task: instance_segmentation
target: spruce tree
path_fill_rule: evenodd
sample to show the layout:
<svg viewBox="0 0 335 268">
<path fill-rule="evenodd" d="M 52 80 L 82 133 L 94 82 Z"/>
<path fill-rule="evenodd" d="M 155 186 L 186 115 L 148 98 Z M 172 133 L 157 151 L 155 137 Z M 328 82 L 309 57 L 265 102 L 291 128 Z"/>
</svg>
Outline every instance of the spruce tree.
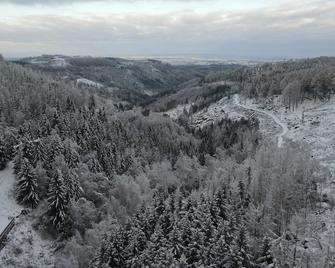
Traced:
<svg viewBox="0 0 335 268">
<path fill-rule="evenodd" d="M 29 162 L 33 164 L 35 159 L 35 156 L 34 147 L 33 143 L 25 138 L 26 139 L 23 139 L 21 146 L 20 144 L 20 149 L 22 152 L 22 156 L 28 160 Z"/>
<path fill-rule="evenodd" d="M 21 169 L 22 164 L 24 157 L 23 159 L 23 154 L 21 150 L 20 149 L 15 157 L 13 163 L 14 161 L 14 167 L 13 165 L 14 170 L 14 174 L 19 174 Z"/>
<path fill-rule="evenodd" d="M 8 156 L 7 154 L 5 145 L 3 141 L 1 139 L 0 142 L 0 170 L 6 169 L 5 168 L 7 165 L 8 160 Z"/>
<path fill-rule="evenodd" d="M 62 174 L 60 170 L 57 170 L 57 173 L 51 179 L 48 195 L 48 213 L 50 217 L 52 225 L 60 232 L 63 226 L 66 221 L 68 210 L 68 203 L 67 192 L 65 188 Z"/>
<path fill-rule="evenodd" d="M 33 167 L 32 166 L 26 158 L 24 158 L 21 164 L 20 173 L 19 171 L 18 177 L 17 190 L 16 188 L 17 197 L 16 195 L 17 201 L 21 204 L 22 204 L 30 206 L 34 208 L 38 205 L 39 201 L 39 196 L 37 190 L 37 179 L 33 171 Z"/>
<path fill-rule="evenodd" d="M 33 161 L 32 163 L 35 168 L 38 162 L 39 161 L 44 162 L 46 158 L 46 152 L 45 145 L 43 141 L 39 139 L 38 141 L 34 142 L 34 150 Z"/>
</svg>

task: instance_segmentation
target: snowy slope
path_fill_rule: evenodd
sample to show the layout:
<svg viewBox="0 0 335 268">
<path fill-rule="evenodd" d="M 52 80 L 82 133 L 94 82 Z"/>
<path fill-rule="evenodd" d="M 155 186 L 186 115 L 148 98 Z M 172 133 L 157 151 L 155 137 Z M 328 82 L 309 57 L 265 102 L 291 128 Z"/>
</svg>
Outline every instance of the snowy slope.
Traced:
<svg viewBox="0 0 335 268">
<path fill-rule="evenodd" d="M 264 114 L 270 117 L 282 130 L 281 132 L 277 134 L 277 141 L 278 147 L 281 147 L 283 143 L 283 139 L 286 134 L 287 136 L 288 130 L 289 132 L 286 122 L 282 122 L 276 115 L 268 111 L 257 108 L 246 104 L 244 105 L 240 103 L 240 99 L 238 94 L 234 95 L 235 104 L 245 109 L 255 111 L 255 112 Z"/>
<path fill-rule="evenodd" d="M 13 173 L 12 174 L 13 168 L 12 169 L 13 164 L 11 162 L 6 169 L 2 171 L 0 171 L 0 232 L 2 232 L 8 224 L 12 218 L 16 217 L 16 216 L 21 213 L 22 207 L 17 204 L 13 195 L 13 191 L 15 179 Z"/>
<path fill-rule="evenodd" d="M 313 153 L 313 157 L 329 170 L 330 176 L 326 173 L 321 179 L 326 179 L 318 184 L 322 195 L 326 195 L 330 202 L 321 202 L 318 210 L 307 215 L 307 220 L 302 224 L 306 230 L 304 234 L 300 234 L 299 239 L 302 241 L 308 241 L 308 249 L 302 248 L 298 249 L 301 256 L 308 255 L 312 259 L 319 260 L 319 264 L 325 261 L 331 253 L 334 257 L 335 251 L 335 212 L 334 208 L 335 194 L 335 107 L 335 98 L 333 97 L 328 101 L 324 102 L 320 101 L 306 100 L 293 110 L 287 111 L 283 105 L 279 96 L 270 101 L 264 111 L 264 99 L 261 104 L 250 100 L 246 101 L 248 107 L 259 110 L 265 113 L 269 113 L 275 116 L 283 125 L 287 126 L 287 130 L 283 131 L 286 139 L 295 141 L 306 142 L 310 147 Z M 310 267 L 316 267 L 312 263 Z"/>
<path fill-rule="evenodd" d="M 77 84 L 80 84 L 78 85 L 82 84 L 92 87 L 100 88 L 104 86 L 103 85 L 99 83 L 83 78 L 79 78 L 78 80 L 77 78 Z"/>
<path fill-rule="evenodd" d="M 8 236 L 8 239 L 4 248 L 0 252 L 0 267 L 13 268 L 33 267 L 35 268 L 54 267 L 54 262 L 53 245 L 51 241 L 46 239 L 42 239 L 39 233 L 32 228 L 32 221 L 35 217 L 27 215 L 28 216 L 21 216 L 17 219 L 14 228 Z M 1 231 L 6 227 L 10 220 L 20 214 L 22 207 L 16 203 L 13 191 L 14 191 L 15 179 L 13 172 L 13 163 L 9 163 L 8 167 L 4 170 L 0 172 L 0 225 Z"/>
</svg>

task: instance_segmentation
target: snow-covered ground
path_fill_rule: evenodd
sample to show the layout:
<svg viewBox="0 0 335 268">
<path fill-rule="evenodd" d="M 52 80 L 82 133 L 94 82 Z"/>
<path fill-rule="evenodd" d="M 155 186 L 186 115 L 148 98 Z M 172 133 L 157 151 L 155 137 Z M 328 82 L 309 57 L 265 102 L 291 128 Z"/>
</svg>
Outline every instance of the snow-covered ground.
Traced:
<svg viewBox="0 0 335 268">
<path fill-rule="evenodd" d="M 278 147 L 281 147 L 283 143 L 283 139 L 287 134 L 289 130 L 286 122 L 279 119 L 278 116 L 271 112 L 261 109 L 257 108 L 247 104 L 241 104 L 240 100 L 239 95 L 235 94 L 234 97 L 235 104 L 245 109 L 255 111 L 256 113 L 260 113 L 265 115 L 271 118 L 274 122 L 276 124 L 283 130 L 277 134 L 277 141 Z"/>
<path fill-rule="evenodd" d="M 66 67 L 68 64 L 66 60 L 66 59 L 63 58 L 59 56 L 55 56 L 53 60 L 51 62 L 51 66 L 61 68 Z"/>
<path fill-rule="evenodd" d="M 201 128 L 206 125 L 210 123 L 218 121 L 223 118 L 227 117 L 236 120 L 240 119 L 244 116 L 242 112 L 237 111 L 236 106 L 233 99 L 228 99 L 226 96 L 217 102 L 212 104 L 208 107 L 197 112 L 192 115 L 191 122 L 192 125 Z M 176 107 L 164 113 L 168 115 L 173 119 L 178 119 L 178 117 L 182 115 L 184 111 L 189 112 L 192 104 L 183 104 Z"/>
<path fill-rule="evenodd" d="M 15 183 L 13 172 L 12 174 L 13 168 L 13 164 L 9 163 L 8 167 L 4 170 L 0 172 L 0 233 L 2 232 L 13 218 L 20 214 L 22 207 L 18 205 L 15 201 L 13 190 L 14 190 L 14 181 Z"/>
<path fill-rule="evenodd" d="M 323 101 L 306 100 L 293 110 L 287 110 L 283 105 L 280 97 L 276 97 L 270 100 L 258 103 L 253 100 L 245 100 L 246 106 L 253 109 L 261 110 L 265 113 L 269 113 L 279 120 L 283 125 L 288 127 L 283 132 L 283 138 L 295 141 L 306 142 L 310 147 L 313 153 L 313 157 L 329 170 L 330 176 L 325 175 L 325 181 L 319 184 L 320 194 L 325 194 L 330 201 L 334 206 L 335 198 L 335 117 L 335 96 L 328 101 Z M 309 241 L 307 250 L 302 247 L 300 251 L 302 255 L 308 252 L 309 256 L 315 256 L 310 259 L 320 259 L 319 265 L 328 258 L 335 255 L 335 209 L 328 204 L 323 202 L 320 206 L 319 212 L 312 213 L 307 216 L 307 220 L 303 223 L 305 230 L 305 237 L 299 237 L 299 239 Z"/>
<path fill-rule="evenodd" d="M 323 164 L 328 167 L 335 175 L 335 97 L 333 97 L 328 101 L 320 101 L 306 100 L 296 108 L 293 110 L 288 111 L 283 105 L 280 97 L 275 97 L 267 106 L 250 100 L 246 101 L 248 107 L 253 107 L 262 110 L 266 113 L 271 113 L 280 120 L 283 124 L 287 126 L 284 137 L 290 140 L 306 142 L 311 148 L 313 152 L 313 156 Z"/>
<path fill-rule="evenodd" d="M 18 219 L 15 226 L 13 230 L 8 237 L 8 240 L 5 247 L 1 250 L 0 255 L 0 267 L 13 268 L 24 268 L 28 267 L 41 268 L 51 268 L 55 267 L 54 254 L 54 245 L 51 240 L 45 239 L 42 238 L 39 233 L 34 230 L 31 225 L 32 220 L 29 216 L 25 216 Z"/>
<path fill-rule="evenodd" d="M 16 223 L 13 229 L 8 236 L 8 237 L 5 247 L 0 252 L 0 268 L 23 268 L 27 267 L 42 268 L 54 267 L 53 245 L 50 240 L 42 239 L 39 233 L 36 232 L 32 227 L 32 216 L 26 215 L 28 216 L 20 216 L 16 221 Z M 23 208 L 17 204 L 13 193 L 14 189 L 15 179 L 13 172 L 13 164 L 9 163 L 8 167 L 4 170 L 0 172 L 0 233 L 5 228 L 12 218 L 19 215 Z"/>
<path fill-rule="evenodd" d="M 163 113 L 168 115 L 173 119 L 178 119 L 179 116 L 183 114 L 184 111 L 189 112 L 191 105 L 192 104 L 186 104 L 182 105 L 178 105 L 177 107 Z"/>
<path fill-rule="evenodd" d="M 229 118 L 233 120 L 238 120 L 245 116 L 242 112 L 236 109 L 236 104 L 235 104 L 233 99 L 225 97 L 223 98 L 217 102 L 212 104 L 207 108 L 200 111 L 196 113 L 192 116 L 192 125 L 196 126 L 201 128 L 209 123 L 216 122 L 223 118 Z"/>
<path fill-rule="evenodd" d="M 50 66 L 56 68 L 63 68 L 67 66 L 68 64 L 68 63 L 65 58 L 64 58 L 61 56 L 54 55 L 56 56 L 40 57 L 31 59 L 30 62 L 32 64 L 40 65 L 45 66 Z"/>
</svg>

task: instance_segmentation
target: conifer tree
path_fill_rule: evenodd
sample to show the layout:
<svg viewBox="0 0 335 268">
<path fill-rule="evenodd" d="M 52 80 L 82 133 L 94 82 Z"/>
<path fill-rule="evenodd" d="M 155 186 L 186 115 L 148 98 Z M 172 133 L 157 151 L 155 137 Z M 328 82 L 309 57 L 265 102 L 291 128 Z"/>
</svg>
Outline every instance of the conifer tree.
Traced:
<svg viewBox="0 0 335 268">
<path fill-rule="evenodd" d="M 22 140 L 22 144 L 19 146 L 21 151 L 22 151 L 22 156 L 25 158 L 33 165 L 35 157 L 34 154 L 34 146 L 32 142 L 25 138 Z"/>
<path fill-rule="evenodd" d="M 37 180 L 35 175 L 33 171 L 33 167 L 32 166 L 26 158 L 24 158 L 21 164 L 22 165 L 20 169 L 20 171 L 18 175 L 18 180 L 16 192 L 17 196 L 16 197 L 18 202 L 21 204 L 27 205 L 33 208 L 34 208 L 38 205 L 39 201 L 39 196 L 37 190 Z"/>
<path fill-rule="evenodd" d="M 22 164 L 23 160 L 23 155 L 21 150 L 18 150 L 18 152 L 15 157 L 14 160 L 14 167 L 13 165 L 14 170 L 14 174 L 19 174 Z"/>
<path fill-rule="evenodd" d="M 7 166 L 8 158 L 8 157 L 5 145 L 3 141 L 1 139 L 0 142 L 0 170 L 2 170 Z"/>
<path fill-rule="evenodd" d="M 46 157 L 46 151 L 44 142 L 40 139 L 35 142 L 34 143 L 34 152 L 33 159 L 32 163 L 35 168 L 39 160 L 40 161 L 42 162 L 45 161 Z"/>
<path fill-rule="evenodd" d="M 57 173 L 51 179 L 48 195 L 47 202 L 48 200 L 48 213 L 50 217 L 52 225 L 59 231 L 61 231 L 64 224 L 66 220 L 68 211 L 68 204 L 67 193 L 64 184 L 63 176 L 60 170 L 57 170 Z"/>
</svg>

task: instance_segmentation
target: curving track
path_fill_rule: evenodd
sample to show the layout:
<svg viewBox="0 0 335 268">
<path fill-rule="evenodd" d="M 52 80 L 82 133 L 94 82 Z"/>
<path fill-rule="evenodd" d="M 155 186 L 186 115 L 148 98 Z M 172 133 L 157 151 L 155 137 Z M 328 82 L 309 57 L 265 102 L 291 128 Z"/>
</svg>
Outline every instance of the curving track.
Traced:
<svg viewBox="0 0 335 268">
<path fill-rule="evenodd" d="M 235 104 L 242 108 L 249 110 L 251 110 L 255 112 L 264 114 L 272 119 L 276 124 L 280 126 L 282 130 L 277 136 L 277 144 L 279 148 L 281 147 L 283 143 L 284 137 L 287 133 L 288 132 L 288 128 L 286 124 L 280 121 L 280 119 L 275 115 L 270 112 L 264 110 L 249 106 L 241 104 L 240 101 L 239 95 L 235 94 L 234 96 L 234 100 Z"/>
</svg>

